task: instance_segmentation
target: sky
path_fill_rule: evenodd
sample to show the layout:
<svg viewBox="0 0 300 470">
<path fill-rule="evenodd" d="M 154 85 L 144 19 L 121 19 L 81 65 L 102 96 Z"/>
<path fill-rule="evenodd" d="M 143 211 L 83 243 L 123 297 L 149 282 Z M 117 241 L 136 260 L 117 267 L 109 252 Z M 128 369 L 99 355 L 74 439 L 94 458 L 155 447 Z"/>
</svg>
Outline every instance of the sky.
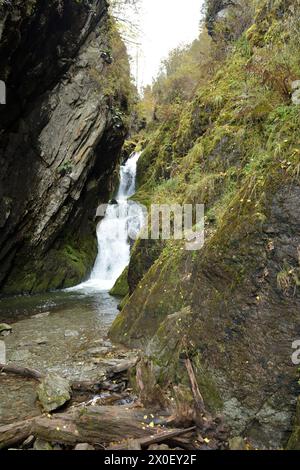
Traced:
<svg viewBox="0 0 300 470">
<path fill-rule="evenodd" d="M 139 23 L 139 30 L 136 41 L 141 45 L 128 45 L 129 52 L 132 57 L 132 72 L 135 78 L 138 77 L 138 85 L 139 89 L 148 84 L 152 84 L 152 79 L 157 76 L 162 59 L 166 58 L 169 52 L 179 45 L 189 43 L 198 37 L 203 0 L 141 0 L 141 9 L 137 20 Z"/>
</svg>

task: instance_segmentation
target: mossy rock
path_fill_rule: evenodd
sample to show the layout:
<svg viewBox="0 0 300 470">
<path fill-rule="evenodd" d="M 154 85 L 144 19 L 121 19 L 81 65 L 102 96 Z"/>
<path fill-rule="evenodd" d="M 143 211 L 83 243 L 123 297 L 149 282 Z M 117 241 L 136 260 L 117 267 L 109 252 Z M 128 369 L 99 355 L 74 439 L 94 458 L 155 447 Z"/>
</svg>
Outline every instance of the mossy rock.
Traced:
<svg viewBox="0 0 300 470">
<path fill-rule="evenodd" d="M 9 325 L 4 323 L 0 323 L 0 336 L 2 332 L 3 333 L 10 332 L 12 331 L 12 327 Z"/>
<path fill-rule="evenodd" d="M 128 267 L 126 267 L 122 274 L 119 277 L 116 282 L 114 286 L 110 291 L 110 295 L 122 297 L 127 297 L 125 296 L 129 293 L 128 276 Z"/>
<path fill-rule="evenodd" d="M 30 258 L 25 254 L 19 256 L 12 270 L 2 291 L 5 295 L 12 295 L 20 293 L 37 293 L 71 287 L 80 283 L 87 277 L 94 263 L 97 253 L 97 244 L 96 237 L 92 235 L 79 241 L 68 238 L 61 247 L 53 248 L 48 252 L 39 258 L 34 257 Z"/>
<path fill-rule="evenodd" d="M 54 373 L 50 373 L 44 378 L 40 384 L 37 389 L 37 393 L 39 401 L 46 412 L 50 412 L 60 408 L 65 404 L 71 399 L 71 388 L 69 382 L 65 379 L 61 377 Z"/>
</svg>

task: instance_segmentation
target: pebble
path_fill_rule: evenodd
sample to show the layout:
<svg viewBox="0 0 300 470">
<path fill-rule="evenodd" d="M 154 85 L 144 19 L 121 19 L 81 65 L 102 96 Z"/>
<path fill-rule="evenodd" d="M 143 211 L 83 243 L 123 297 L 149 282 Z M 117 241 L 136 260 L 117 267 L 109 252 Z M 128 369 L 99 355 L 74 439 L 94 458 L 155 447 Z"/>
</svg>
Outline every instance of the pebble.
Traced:
<svg viewBox="0 0 300 470">
<path fill-rule="evenodd" d="M 79 445 L 78 443 L 74 449 L 75 450 L 81 450 L 88 451 L 86 450 L 90 451 L 95 450 L 95 448 L 89 444 L 87 443 L 79 443 Z"/>
<path fill-rule="evenodd" d="M 76 338 L 74 337 L 79 337 L 79 332 L 74 330 L 66 330 L 64 334 L 65 339 L 66 338 L 71 337 L 69 338 L 73 337 Z"/>
</svg>

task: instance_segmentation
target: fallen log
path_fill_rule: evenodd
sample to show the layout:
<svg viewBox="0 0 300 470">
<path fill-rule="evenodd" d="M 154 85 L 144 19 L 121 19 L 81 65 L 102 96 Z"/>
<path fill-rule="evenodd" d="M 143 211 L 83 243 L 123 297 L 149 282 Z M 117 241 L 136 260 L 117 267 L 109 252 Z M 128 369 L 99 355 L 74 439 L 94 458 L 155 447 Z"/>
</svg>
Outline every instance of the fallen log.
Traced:
<svg viewBox="0 0 300 470">
<path fill-rule="evenodd" d="M 173 438 L 172 438 L 167 441 L 168 445 L 173 448 L 178 448 L 178 447 L 185 450 L 192 451 L 197 449 L 197 447 L 195 444 L 194 439 L 192 439 L 185 437 L 177 436 Z"/>
<path fill-rule="evenodd" d="M 45 441 L 51 443 L 59 443 L 74 446 L 78 443 L 87 442 L 81 439 L 79 432 L 76 425 L 75 418 L 72 413 L 66 413 L 64 414 L 59 414 L 54 417 L 50 418 L 45 416 L 39 417 L 35 419 L 32 428 L 32 435 Z"/>
<path fill-rule="evenodd" d="M 115 442 L 119 442 L 125 438 L 138 438 L 149 436 L 153 433 L 153 429 L 145 427 L 143 421 L 146 410 L 142 409 L 108 406 L 99 406 L 86 409 L 75 409 L 68 413 L 57 414 L 51 417 L 47 416 L 42 416 L 29 419 L 21 422 L 0 427 L 0 449 L 6 448 L 23 442 L 31 435 L 51 443 L 59 443 L 67 445 L 74 446 L 78 443 L 86 442 L 90 444 L 97 444 Z"/>
<path fill-rule="evenodd" d="M 0 364 L 0 373 L 5 373 L 9 374 L 9 373 L 20 376 L 26 378 L 28 378 L 40 381 L 41 379 L 45 377 L 45 374 L 44 374 L 37 370 L 19 366 L 11 364 Z"/>
<path fill-rule="evenodd" d="M 71 382 L 71 387 L 73 391 L 78 392 L 94 393 L 95 394 L 102 390 L 106 390 L 114 392 L 119 390 L 121 387 L 121 385 L 111 383 L 107 381 L 100 381 L 96 379 L 93 381 L 77 381 Z M 0 373 L 13 374 L 21 377 L 35 380 L 39 382 L 44 378 L 45 378 L 47 374 L 35 369 L 33 369 L 26 367 L 22 367 L 12 364 L 0 364 Z"/>
<path fill-rule="evenodd" d="M 139 408 L 129 408 L 122 406 L 101 406 L 99 407 L 91 407 L 78 414 L 76 421 L 80 435 L 86 439 L 82 442 L 100 442 L 107 443 L 119 441 L 125 438 L 138 438 L 151 435 L 154 431 L 144 425 L 144 416 L 150 413 L 147 410 Z"/>
<path fill-rule="evenodd" d="M 125 443 L 121 445 L 115 445 L 111 446 L 106 450 L 125 450 L 129 448 L 132 442 L 139 445 L 141 448 L 145 448 L 153 444 L 157 444 L 168 441 L 180 436 L 196 430 L 196 426 L 185 429 L 178 429 L 160 432 L 155 435 L 152 434 L 151 436 L 133 440 L 129 440 Z"/>
<path fill-rule="evenodd" d="M 154 429 L 144 425 L 144 417 L 148 412 L 144 409 L 107 406 L 100 406 L 86 409 L 77 409 L 67 413 L 58 414 L 51 417 L 43 416 L 33 418 L 20 422 L 0 427 L 0 449 L 8 448 L 13 445 L 17 445 L 23 443 L 31 434 L 35 437 L 51 443 L 58 443 L 73 446 L 79 443 L 85 442 L 96 445 L 106 444 L 123 441 L 125 437 L 130 440 L 125 444 L 119 444 L 108 449 L 126 449 L 132 440 L 136 440 L 135 444 L 144 448 L 152 444 L 159 443 L 170 440 L 187 433 L 194 431 L 195 427 L 184 429 L 161 431 L 157 434 L 153 435 Z"/>
<path fill-rule="evenodd" d="M 0 449 L 8 448 L 12 446 L 17 445 L 25 441 L 31 434 L 32 429 L 35 418 L 32 418 L 19 422 L 2 426 L 0 428 Z"/>
<path fill-rule="evenodd" d="M 152 435 L 154 430 L 144 425 L 144 415 L 148 413 L 145 409 L 127 408 L 121 406 L 97 406 L 93 407 L 72 410 L 72 412 L 56 415 L 52 418 L 46 417 L 36 417 L 32 427 L 31 434 L 48 442 L 52 442 L 70 445 L 75 445 L 83 442 L 91 444 L 98 444 L 115 442 L 119 442 L 125 438 L 139 438 Z"/>
</svg>

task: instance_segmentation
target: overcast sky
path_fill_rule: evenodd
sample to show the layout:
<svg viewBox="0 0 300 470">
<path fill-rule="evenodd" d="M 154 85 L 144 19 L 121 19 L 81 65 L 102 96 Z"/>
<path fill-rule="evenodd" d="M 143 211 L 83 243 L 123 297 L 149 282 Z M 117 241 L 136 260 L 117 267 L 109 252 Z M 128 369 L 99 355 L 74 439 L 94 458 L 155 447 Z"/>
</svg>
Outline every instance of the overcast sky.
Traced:
<svg viewBox="0 0 300 470">
<path fill-rule="evenodd" d="M 167 57 L 169 51 L 181 44 L 191 42 L 198 36 L 203 0 L 141 0 L 141 11 L 139 17 L 140 38 L 137 40 L 142 44 L 139 48 L 139 87 L 152 83 L 152 78 L 156 76 L 159 70 L 161 60 Z M 136 46 L 132 46 L 129 51 L 134 60 L 132 66 L 134 76 L 137 76 L 136 65 L 136 59 L 137 53 Z"/>
</svg>

